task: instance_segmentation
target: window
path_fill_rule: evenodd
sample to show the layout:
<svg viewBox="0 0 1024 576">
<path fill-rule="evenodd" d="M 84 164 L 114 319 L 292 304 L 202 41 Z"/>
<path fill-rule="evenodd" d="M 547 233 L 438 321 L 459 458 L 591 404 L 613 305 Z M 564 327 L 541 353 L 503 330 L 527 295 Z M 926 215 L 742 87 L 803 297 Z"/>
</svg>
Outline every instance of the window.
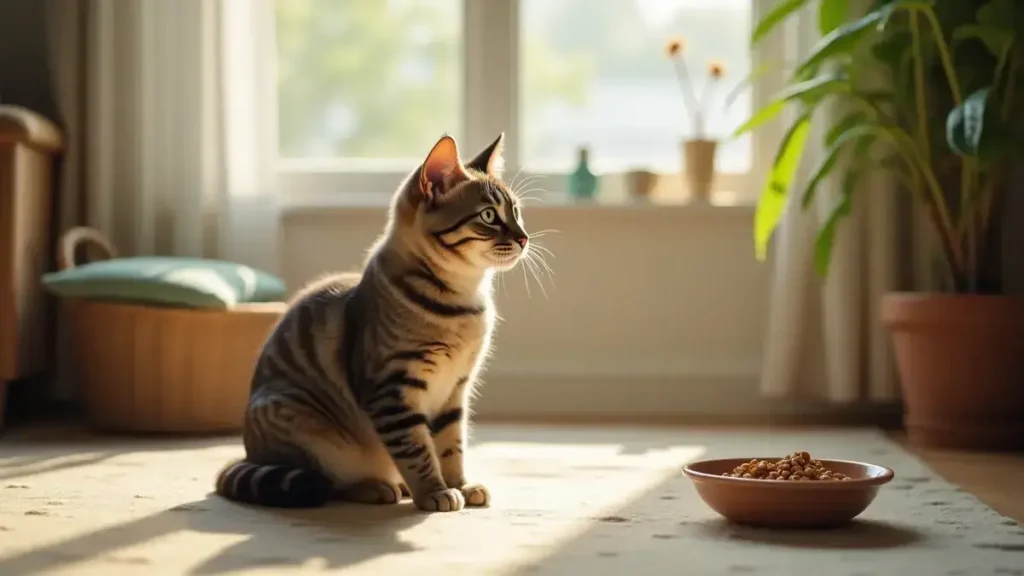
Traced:
<svg viewBox="0 0 1024 576">
<path fill-rule="evenodd" d="M 455 135 L 467 156 L 490 141 L 499 130 L 510 138 L 506 161 L 511 172 L 539 176 L 544 188 L 557 193 L 566 171 L 574 164 L 578 147 L 586 145 L 597 171 L 616 174 L 634 167 L 675 174 L 680 169 L 680 140 L 690 133 L 679 86 L 663 46 L 672 35 L 687 39 L 687 62 L 700 90 L 708 61 L 721 60 L 728 72 L 725 81 L 708 91 L 706 118 L 710 135 L 724 137 L 750 114 L 757 100 L 756 91 L 744 90 L 727 109 L 722 104 L 727 93 L 752 68 L 748 41 L 753 0 L 277 0 L 279 155 L 285 189 L 291 194 L 363 196 L 376 199 L 389 194 L 443 132 Z M 748 137 L 722 144 L 717 161 L 720 186 L 735 190 L 752 170 L 753 145 Z"/>
<path fill-rule="evenodd" d="M 686 40 L 684 54 L 697 92 L 704 96 L 709 135 L 725 137 L 751 113 L 749 93 L 743 93 L 727 110 L 722 106 L 733 78 L 741 79 L 749 74 L 750 0 L 521 0 L 521 113 L 520 157 L 528 170 L 565 171 L 574 164 L 576 147 L 586 144 L 597 169 L 620 172 L 635 167 L 648 167 L 664 172 L 679 170 L 679 139 L 692 132 L 674 69 L 662 55 L 667 38 L 678 36 Z M 747 172 L 750 168 L 750 142 L 748 138 L 722 145 L 718 159 L 719 172 Z M 727 82 L 716 84 L 704 82 L 704 71 L 710 61 L 720 61 L 728 71 Z"/>
<path fill-rule="evenodd" d="M 277 2 L 279 134 L 279 156 L 285 159 L 332 159 L 353 167 L 412 163 L 423 154 L 424 142 L 434 141 L 442 132 L 458 133 L 461 122 L 462 61 L 461 0 L 286 0 Z"/>
</svg>

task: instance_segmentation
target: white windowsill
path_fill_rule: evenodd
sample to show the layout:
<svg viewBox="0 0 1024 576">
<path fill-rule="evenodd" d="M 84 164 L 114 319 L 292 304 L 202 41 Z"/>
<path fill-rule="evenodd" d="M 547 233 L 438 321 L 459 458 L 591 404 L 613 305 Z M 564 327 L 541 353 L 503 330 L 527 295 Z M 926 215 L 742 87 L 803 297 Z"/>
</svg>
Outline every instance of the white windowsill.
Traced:
<svg viewBox="0 0 1024 576">
<path fill-rule="evenodd" d="M 684 175 L 668 172 L 655 173 L 651 200 L 630 196 L 626 173 L 600 173 L 597 199 L 573 199 L 566 190 L 566 175 L 561 173 L 509 170 L 506 178 L 512 188 L 529 199 L 526 205 L 531 211 L 544 207 L 556 207 L 560 209 L 620 209 L 683 212 L 695 214 L 724 213 L 749 214 L 752 210 L 760 183 L 749 173 L 717 173 L 714 178 L 711 205 L 690 203 Z M 278 171 L 278 186 L 281 191 L 281 208 L 285 214 L 312 211 L 387 207 L 390 202 L 394 189 L 408 176 L 408 172 L 374 171 L 343 172 L 336 169 L 312 170 L 310 166 L 292 167 Z"/>
</svg>

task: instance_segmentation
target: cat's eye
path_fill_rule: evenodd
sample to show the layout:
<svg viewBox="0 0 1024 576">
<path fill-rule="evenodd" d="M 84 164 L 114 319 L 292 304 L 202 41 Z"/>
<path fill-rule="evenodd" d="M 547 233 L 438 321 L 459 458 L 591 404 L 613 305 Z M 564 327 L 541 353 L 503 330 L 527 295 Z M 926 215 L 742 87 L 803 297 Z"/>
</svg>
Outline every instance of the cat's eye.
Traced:
<svg viewBox="0 0 1024 576">
<path fill-rule="evenodd" d="M 514 205 L 513 208 L 513 214 L 514 218 L 518 221 L 520 218 L 520 210 L 518 205 Z"/>
<path fill-rule="evenodd" d="M 487 208 L 480 212 L 480 216 L 481 220 L 485 223 L 490 224 L 494 223 L 497 217 L 495 210 L 492 208 Z"/>
</svg>

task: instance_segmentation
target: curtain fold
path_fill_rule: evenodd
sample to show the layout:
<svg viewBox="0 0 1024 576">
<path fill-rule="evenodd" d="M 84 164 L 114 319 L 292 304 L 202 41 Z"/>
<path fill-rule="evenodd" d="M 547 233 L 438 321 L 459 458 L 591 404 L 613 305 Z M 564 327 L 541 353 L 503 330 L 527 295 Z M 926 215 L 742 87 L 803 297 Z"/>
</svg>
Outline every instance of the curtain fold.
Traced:
<svg viewBox="0 0 1024 576">
<path fill-rule="evenodd" d="M 125 255 L 175 255 L 229 259 L 276 272 L 276 108 L 273 0 L 47 0 L 51 79 L 68 145 L 60 176 L 55 224 L 59 232 L 83 223 L 103 231 Z M 59 397 L 74 395 L 66 331 L 59 319 L 58 334 Z"/>
<path fill-rule="evenodd" d="M 822 280 L 814 269 L 814 240 L 832 207 L 841 199 L 842 171 L 838 170 L 819 186 L 812 208 L 802 210 L 800 194 L 791 192 L 770 253 L 773 274 L 760 387 L 764 397 L 803 397 L 838 404 L 873 402 L 888 403 L 898 399 L 899 389 L 889 337 L 880 320 L 881 297 L 888 291 L 929 285 L 929 274 L 921 266 L 928 249 L 928 230 L 921 225 L 896 184 L 883 173 L 863 174 L 853 198 L 852 214 L 838 227 L 828 276 Z M 826 131 L 847 110 L 836 107 L 820 107 L 813 120 L 812 132 L 798 175 L 795 190 L 799 190 L 826 151 L 822 143 Z M 815 10 L 807 9 L 794 22 L 796 58 L 807 53 L 819 38 Z M 866 0 L 854 0 L 853 9 L 866 7 Z"/>
</svg>

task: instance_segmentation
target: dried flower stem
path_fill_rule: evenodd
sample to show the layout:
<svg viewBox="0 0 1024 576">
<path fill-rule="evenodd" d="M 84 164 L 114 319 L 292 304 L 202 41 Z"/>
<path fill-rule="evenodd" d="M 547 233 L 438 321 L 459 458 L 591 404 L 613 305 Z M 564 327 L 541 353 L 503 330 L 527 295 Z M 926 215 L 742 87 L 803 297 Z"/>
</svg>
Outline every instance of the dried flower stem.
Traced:
<svg viewBox="0 0 1024 576">
<path fill-rule="evenodd" d="M 704 136 L 703 115 L 700 101 L 694 93 L 685 61 L 682 57 L 673 58 L 674 66 L 687 107 L 694 120 L 694 130 L 696 138 L 700 139 Z"/>
<path fill-rule="evenodd" d="M 698 103 L 700 107 L 701 124 L 703 125 L 703 118 L 705 111 L 705 107 L 711 92 L 712 85 L 714 84 L 714 78 L 709 77 L 703 87 Z M 697 137 L 702 137 L 702 134 L 698 134 Z"/>
</svg>

